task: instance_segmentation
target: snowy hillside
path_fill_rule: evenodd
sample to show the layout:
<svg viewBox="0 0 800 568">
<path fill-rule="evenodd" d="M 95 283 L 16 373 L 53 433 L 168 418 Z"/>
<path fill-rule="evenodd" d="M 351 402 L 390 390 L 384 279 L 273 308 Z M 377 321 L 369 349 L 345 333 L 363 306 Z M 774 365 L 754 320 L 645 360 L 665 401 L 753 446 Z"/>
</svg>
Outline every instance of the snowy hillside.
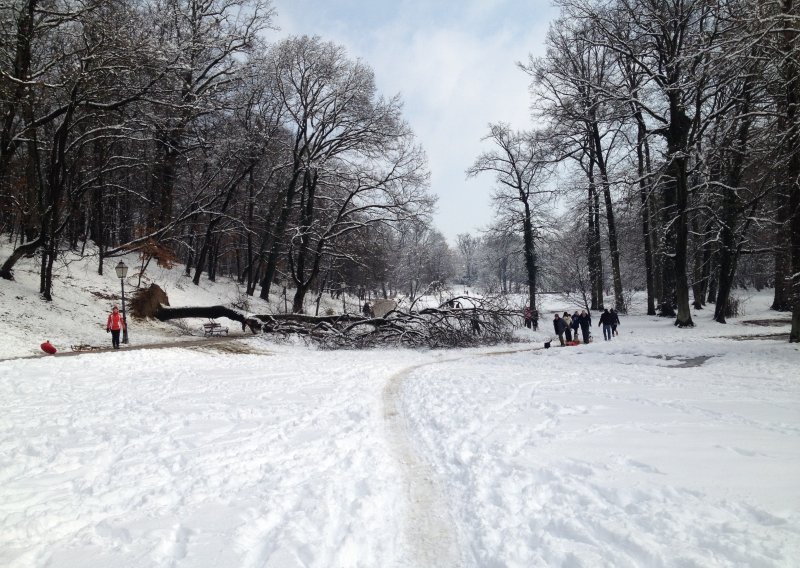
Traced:
<svg viewBox="0 0 800 568">
<path fill-rule="evenodd" d="M 125 289 L 128 301 L 139 283 L 140 260 L 136 253 L 106 260 L 103 277 L 97 274 L 97 257 L 79 259 L 74 255 L 55 269 L 54 300 L 48 303 L 40 300 L 38 269 L 35 259 L 22 259 L 15 268 L 15 281 L 0 281 L 0 358 L 42 354 L 38 345 L 48 339 L 62 352 L 69 351 L 71 345 L 110 346 L 110 340 L 105 331 L 106 318 L 113 305 L 120 305 L 121 281 L 115 276 L 114 267 L 121 258 L 129 268 Z M 151 283 L 158 284 L 167 294 L 172 306 L 204 306 L 217 305 L 236 306 L 255 313 L 277 313 L 285 310 L 284 298 L 273 295 L 271 306 L 256 296 L 246 297 L 243 288 L 230 278 L 221 278 L 216 282 L 210 282 L 204 276 L 197 287 L 184 273 L 184 265 L 177 265 L 171 269 L 160 268 L 153 260 L 146 270 L 140 286 L 147 287 Z M 196 319 L 179 322 L 138 321 L 129 317 L 130 347 L 192 339 L 202 335 L 202 320 Z M 221 317 L 220 323 L 228 327 L 231 335 L 250 335 L 242 332 L 240 324 Z M 330 305 L 341 311 L 342 303 L 325 296 L 321 303 L 321 312 Z M 5 243 L 0 249 L 0 257 L 10 253 L 11 249 Z M 350 298 L 349 310 L 358 310 L 356 298 Z M 291 290 L 288 300 L 291 308 Z"/>
</svg>

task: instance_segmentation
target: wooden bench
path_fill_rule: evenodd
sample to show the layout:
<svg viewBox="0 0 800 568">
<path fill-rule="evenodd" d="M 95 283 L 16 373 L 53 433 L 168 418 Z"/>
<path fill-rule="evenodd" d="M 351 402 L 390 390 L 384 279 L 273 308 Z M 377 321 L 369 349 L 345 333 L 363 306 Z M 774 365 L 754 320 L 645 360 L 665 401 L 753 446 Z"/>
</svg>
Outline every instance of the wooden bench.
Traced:
<svg viewBox="0 0 800 568">
<path fill-rule="evenodd" d="M 203 323 L 204 336 L 209 337 L 207 336 L 220 335 L 223 333 L 228 334 L 228 328 L 221 326 L 221 324 L 214 322 Z"/>
</svg>

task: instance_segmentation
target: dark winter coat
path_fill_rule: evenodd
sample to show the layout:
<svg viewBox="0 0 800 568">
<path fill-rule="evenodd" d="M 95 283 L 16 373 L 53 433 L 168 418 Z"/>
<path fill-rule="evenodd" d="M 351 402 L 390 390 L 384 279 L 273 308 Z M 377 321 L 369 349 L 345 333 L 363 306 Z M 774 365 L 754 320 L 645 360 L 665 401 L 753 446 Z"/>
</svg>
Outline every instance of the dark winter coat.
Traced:
<svg viewBox="0 0 800 568">
<path fill-rule="evenodd" d="M 577 331 L 580 325 L 581 319 L 581 315 L 576 312 L 572 317 L 572 321 L 571 326 L 573 329 Z"/>
<path fill-rule="evenodd" d="M 620 321 L 618 313 L 616 311 L 612 311 L 610 312 L 611 316 L 611 324 L 614 325 L 619 325 Z"/>
<path fill-rule="evenodd" d="M 611 325 L 613 322 L 613 315 L 608 312 L 603 312 L 600 317 L 599 323 L 598 326 L 605 325 Z"/>
<path fill-rule="evenodd" d="M 580 324 L 581 327 L 583 331 L 587 331 L 591 325 L 591 316 L 587 314 L 588 315 L 581 315 L 579 320 Z"/>
<path fill-rule="evenodd" d="M 559 317 L 553 320 L 555 334 L 560 335 L 564 333 L 567 327 L 567 325 L 564 319 Z"/>
</svg>

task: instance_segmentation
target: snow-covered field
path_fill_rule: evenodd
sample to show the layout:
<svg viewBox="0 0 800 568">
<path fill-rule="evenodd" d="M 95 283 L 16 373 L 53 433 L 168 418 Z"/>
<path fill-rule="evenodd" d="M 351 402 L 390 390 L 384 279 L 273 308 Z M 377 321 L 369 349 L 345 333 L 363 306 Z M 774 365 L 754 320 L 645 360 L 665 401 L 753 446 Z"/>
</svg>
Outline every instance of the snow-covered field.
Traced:
<svg viewBox="0 0 800 568">
<path fill-rule="evenodd" d="M 780 317 L 767 310 L 768 294 L 751 296 L 746 302 L 747 315 L 723 327 L 696 313 L 697 328 L 679 331 L 670 322 L 640 315 L 623 318 L 620 337 L 571 348 L 540 349 L 550 323 L 543 319 L 543 332 L 519 331 L 528 343 L 469 351 L 376 350 L 328 352 L 259 338 L 155 350 L 86 353 L 75 357 L 10 358 L 30 354 L 38 343 L 38 323 L 22 330 L 13 319 L 29 312 L 73 341 L 103 308 L 91 304 L 85 321 L 66 306 L 45 307 L 37 298 L 14 301 L 30 284 L 0 282 L 0 567 L 797 566 L 800 558 L 800 350 L 782 340 L 732 338 L 788 331 L 788 326 L 757 327 L 742 320 Z M 137 336 L 163 340 L 177 331 L 149 324 L 139 324 Z M 91 303 L 76 290 L 60 289 L 73 303 Z M 94 327 L 85 331 L 91 342 L 106 340 Z M 56 316 L 63 312 L 76 314 L 72 321 Z"/>
</svg>

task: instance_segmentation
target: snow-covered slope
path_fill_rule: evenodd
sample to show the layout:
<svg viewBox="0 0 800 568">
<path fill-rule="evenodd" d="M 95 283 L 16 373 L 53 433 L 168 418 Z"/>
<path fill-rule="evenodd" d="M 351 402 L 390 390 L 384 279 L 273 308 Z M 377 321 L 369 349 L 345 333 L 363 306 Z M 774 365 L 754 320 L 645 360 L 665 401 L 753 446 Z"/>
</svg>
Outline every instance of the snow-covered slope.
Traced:
<svg viewBox="0 0 800 568">
<path fill-rule="evenodd" d="M 55 267 L 53 301 L 47 303 L 40 298 L 38 268 L 35 258 L 21 260 L 15 267 L 15 281 L 0 280 L 0 359 L 41 354 L 39 344 L 47 339 L 61 351 L 69 350 L 71 345 L 110 346 L 110 340 L 105 331 L 106 318 L 113 305 L 120 305 L 121 286 L 113 268 L 121 258 L 129 267 L 125 290 L 128 301 L 138 284 L 146 288 L 151 283 L 158 284 L 168 295 L 171 306 L 202 306 L 219 305 L 234 306 L 252 313 L 276 313 L 285 311 L 284 297 L 273 294 L 271 305 L 256 296 L 245 296 L 243 287 L 230 278 L 220 278 L 214 283 L 203 276 L 197 286 L 185 274 L 184 265 L 176 265 L 171 269 L 161 268 L 152 260 L 139 282 L 140 259 L 136 253 L 106 260 L 103 277 L 98 275 L 98 260 L 94 255 L 81 258 L 69 254 Z M 201 320 L 196 319 L 177 322 L 138 321 L 129 317 L 129 338 L 131 346 L 191 339 L 192 335 L 202 335 Z M 326 295 L 321 302 L 321 313 L 329 306 L 341 311 L 341 300 L 333 300 Z M 220 323 L 229 327 L 231 334 L 243 334 L 240 324 L 221 317 Z M 348 296 L 348 310 L 358 310 L 357 299 Z M 6 243 L 0 246 L 0 259 L 12 251 Z M 287 300 L 291 309 L 291 289 Z"/>
</svg>

